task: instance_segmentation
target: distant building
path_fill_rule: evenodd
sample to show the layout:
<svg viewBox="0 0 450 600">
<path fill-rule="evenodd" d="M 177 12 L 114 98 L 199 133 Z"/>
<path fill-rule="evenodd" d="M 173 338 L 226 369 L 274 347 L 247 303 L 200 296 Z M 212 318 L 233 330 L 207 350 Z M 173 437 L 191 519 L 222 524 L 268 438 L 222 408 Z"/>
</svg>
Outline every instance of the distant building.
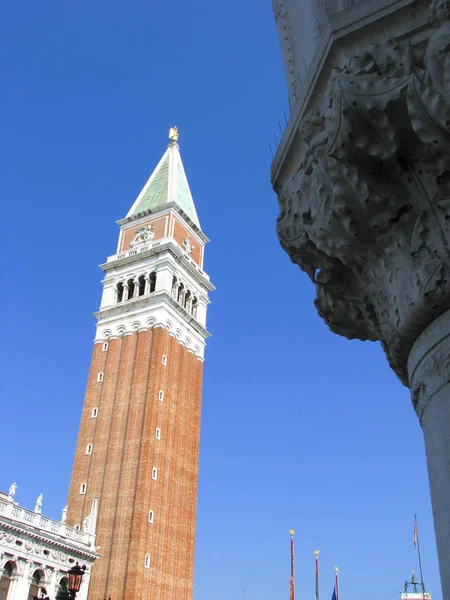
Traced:
<svg viewBox="0 0 450 600">
<path fill-rule="evenodd" d="M 175 127 L 170 133 L 170 142 L 160 161 L 126 216 L 118 222 L 120 228 L 116 253 L 108 257 L 104 265 L 103 293 L 97 321 L 93 353 L 70 486 L 67 521 L 76 527 L 85 521 L 94 498 L 99 497 L 97 543 L 102 556 L 94 566 L 89 593 L 91 600 L 192 599 L 193 582 L 203 360 L 205 341 L 209 334 L 206 329 L 208 293 L 214 289 L 203 269 L 204 247 L 208 240 L 202 231 L 179 152 L 178 133 Z"/>
<path fill-rule="evenodd" d="M 81 589 L 77 596 L 77 600 L 86 600 L 92 566 L 95 560 L 100 555 L 96 552 L 95 539 L 95 519 L 92 520 L 92 528 L 87 532 L 68 526 L 64 521 L 56 521 L 41 514 L 42 496 L 39 497 L 34 511 L 21 507 L 14 499 L 15 487 L 11 486 L 12 495 L 0 493 L 0 600 L 31 600 L 37 595 L 41 586 L 45 588 L 48 596 L 53 600 L 59 589 L 64 589 L 67 584 L 67 572 L 76 562 L 87 567 Z"/>
</svg>

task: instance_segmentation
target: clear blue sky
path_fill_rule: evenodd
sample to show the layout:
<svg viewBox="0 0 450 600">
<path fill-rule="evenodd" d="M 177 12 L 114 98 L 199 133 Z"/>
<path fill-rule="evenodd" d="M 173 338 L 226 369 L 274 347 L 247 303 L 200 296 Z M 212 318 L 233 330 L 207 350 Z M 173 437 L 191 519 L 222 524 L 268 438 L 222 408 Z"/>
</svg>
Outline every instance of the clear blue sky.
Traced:
<svg viewBox="0 0 450 600">
<path fill-rule="evenodd" d="M 247 600 L 287 599 L 289 584 L 289 528 L 296 529 L 296 578 L 299 597 L 314 599 L 314 549 L 320 549 L 322 600 L 331 598 L 335 564 L 341 568 L 341 600 L 392 600 L 417 563 L 412 542 L 414 512 L 418 512 L 425 580 L 437 600 L 441 598 L 422 434 L 406 390 L 391 371 L 378 344 L 351 342 L 331 334 L 315 313 L 313 286 L 279 247 L 275 232 L 277 200 L 271 188 L 269 144 L 287 105 L 282 63 L 269 0 L 126 2 L 7 2 L 2 26 L 4 103 L 1 118 L 6 141 L 2 146 L 4 251 L 2 295 L 3 300 L 1 489 L 18 482 L 17 501 L 32 508 L 39 493 L 44 492 L 43 512 L 58 519 L 65 504 L 94 333 L 93 312 L 99 307 L 101 271 L 96 267 L 115 251 L 118 229 L 114 221 L 124 216 L 166 147 L 168 127 L 179 125 L 181 152 L 204 231 L 210 238 L 205 266 L 218 290 L 212 294 L 207 326 L 214 336 L 208 342 L 205 366 L 196 559 L 195 600 L 240 600 L 244 586 Z"/>
</svg>

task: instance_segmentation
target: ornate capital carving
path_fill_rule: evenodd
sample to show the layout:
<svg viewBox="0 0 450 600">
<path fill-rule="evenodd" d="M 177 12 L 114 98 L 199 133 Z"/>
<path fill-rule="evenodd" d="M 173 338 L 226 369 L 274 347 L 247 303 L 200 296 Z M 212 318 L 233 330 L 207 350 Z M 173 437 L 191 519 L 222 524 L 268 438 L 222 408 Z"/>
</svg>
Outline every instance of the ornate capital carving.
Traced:
<svg viewBox="0 0 450 600">
<path fill-rule="evenodd" d="M 297 134 L 302 148 L 295 172 L 279 192 L 280 214 L 277 227 L 280 242 L 294 263 L 307 273 L 316 286 L 317 296 L 315 304 L 320 315 L 334 332 L 351 339 L 381 340 L 391 366 L 406 386 L 408 382 L 406 362 L 412 345 L 423 329 L 450 306 L 450 75 L 447 56 L 450 36 L 450 22 L 441 17 L 427 47 L 412 48 L 408 43 L 395 40 L 381 41 L 370 46 L 366 52 L 348 59 L 344 67 L 333 71 L 321 108 L 311 111 L 300 124 Z"/>
<path fill-rule="evenodd" d="M 424 412 L 434 396 L 450 383 L 450 311 L 443 314 L 426 329 L 413 345 L 408 361 L 409 382 L 411 390 L 413 405 L 421 423 Z"/>
</svg>

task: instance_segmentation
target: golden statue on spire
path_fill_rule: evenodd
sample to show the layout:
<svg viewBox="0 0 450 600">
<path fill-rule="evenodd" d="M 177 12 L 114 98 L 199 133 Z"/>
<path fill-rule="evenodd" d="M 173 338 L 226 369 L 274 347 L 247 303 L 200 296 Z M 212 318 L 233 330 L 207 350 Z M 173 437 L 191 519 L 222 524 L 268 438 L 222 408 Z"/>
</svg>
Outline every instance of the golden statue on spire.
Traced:
<svg viewBox="0 0 450 600">
<path fill-rule="evenodd" d="M 172 127 L 171 127 L 169 131 L 169 139 L 172 141 L 178 141 L 179 135 L 178 127 L 176 126 Z"/>
</svg>

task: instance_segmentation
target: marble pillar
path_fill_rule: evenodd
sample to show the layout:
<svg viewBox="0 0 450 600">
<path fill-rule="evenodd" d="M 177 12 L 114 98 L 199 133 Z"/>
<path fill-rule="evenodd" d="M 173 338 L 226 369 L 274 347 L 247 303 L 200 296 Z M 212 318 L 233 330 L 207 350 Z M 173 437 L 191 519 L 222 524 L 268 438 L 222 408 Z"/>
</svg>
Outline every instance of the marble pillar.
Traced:
<svg viewBox="0 0 450 600">
<path fill-rule="evenodd" d="M 444 599 L 450 598 L 450 451 L 450 311 L 449 309 L 427 327 L 414 343 L 408 358 L 408 373 L 413 403 L 423 431 L 427 460 L 434 520 L 436 524 L 436 536 L 440 562 Z"/>
</svg>

